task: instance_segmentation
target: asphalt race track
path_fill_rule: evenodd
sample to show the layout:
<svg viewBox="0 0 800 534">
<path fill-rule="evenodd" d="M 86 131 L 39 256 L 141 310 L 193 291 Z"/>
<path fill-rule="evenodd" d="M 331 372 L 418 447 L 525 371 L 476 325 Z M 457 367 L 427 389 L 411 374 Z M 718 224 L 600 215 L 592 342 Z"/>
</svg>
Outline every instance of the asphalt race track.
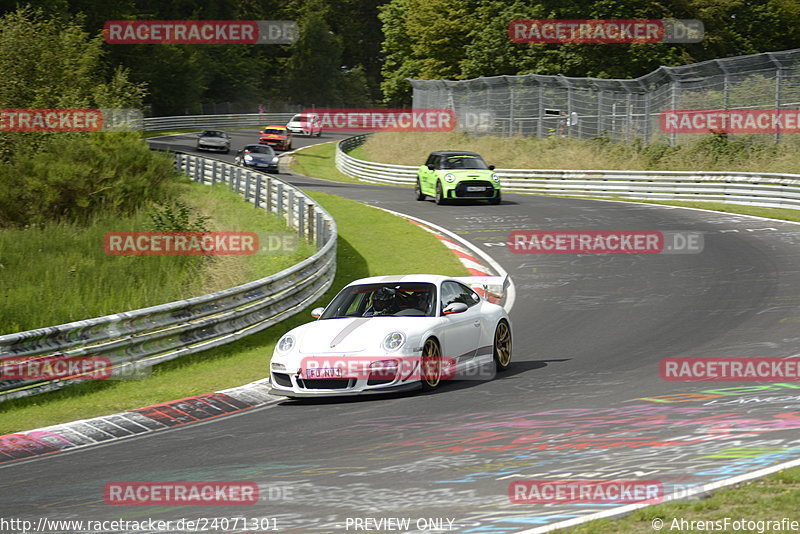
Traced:
<svg viewBox="0 0 800 534">
<path fill-rule="evenodd" d="M 514 348 L 512 368 L 495 380 L 449 383 L 436 392 L 341 400 L 284 401 L 235 416 L 78 451 L 0 466 L 0 517 L 96 520 L 122 518 L 134 520 L 215 517 L 273 518 L 277 532 L 355 532 L 358 519 L 407 518 L 410 526 L 400 531 L 387 522 L 371 532 L 432 532 L 434 526 L 458 533 L 514 533 L 612 508 L 617 504 L 519 504 L 509 501 L 508 486 L 517 479 L 658 480 L 668 493 L 746 473 L 800 457 L 800 382 L 674 382 L 660 379 L 658 362 L 667 357 L 800 357 L 800 229 L 798 225 L 733 215 L 639 204 L 506 194 L 502 205 L 472 204 L 437 206 L 432 201 L 416 202 L 409 188 L 334 183 L 283 174 L 282 178 L 305 189 L 324 191 L 422 218 L 458 233 L 493 256 L 515 280 L 517 296 L 513 312 Z M 647 230 L 703 232 L 705 247 L 702 253 L 675 255 L 514 255 L 504 244 L 511 230 Z M 107 481 L 253 481 L 260 485 L 261 502 L 248 506 L 109 506 L 102 499 Z M 194 137 L 190 134 L 167 138 L 174 149 L 193 152 Z M 256 133 L 233 133 L 233 149 L 257 139 Z M 327 134 L 320 140 L 295 137 L 295 146 L 340 138 Z M 403 237 L 384 245 L 403 255 Z M 213 156 L 232 162 L 232 154 Z"/>
</svg>

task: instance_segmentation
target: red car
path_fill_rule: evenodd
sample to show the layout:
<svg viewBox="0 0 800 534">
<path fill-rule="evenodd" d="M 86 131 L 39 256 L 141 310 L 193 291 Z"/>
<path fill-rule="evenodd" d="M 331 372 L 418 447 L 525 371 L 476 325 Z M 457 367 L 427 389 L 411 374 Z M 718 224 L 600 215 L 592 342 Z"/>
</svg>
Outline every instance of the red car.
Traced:
<svg viewBox="0 0 800 534">
<path fill-rule="evenodd" d="M 292 150 L 292 134 L 285 126 L 273 125 L 265 127 L 260 133 L 259 144 L 266 144 L 280 150 Z"/>
</svg>

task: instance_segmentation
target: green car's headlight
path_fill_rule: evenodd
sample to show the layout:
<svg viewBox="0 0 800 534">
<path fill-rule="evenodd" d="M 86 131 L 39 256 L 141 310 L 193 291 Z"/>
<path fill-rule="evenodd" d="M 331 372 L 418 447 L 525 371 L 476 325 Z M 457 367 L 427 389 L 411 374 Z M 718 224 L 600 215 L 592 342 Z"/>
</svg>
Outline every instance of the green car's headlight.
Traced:
<svg viewBox="0 0 800 534">
<path fill-rule="evenodd" d="M 498 174 L 494 173 L 491 176 L 491 177 L 494 182 L 498 182 L 500 181 L 500 177 Z"/>
<path fill-rule="evenodd" d="M 455 181 L 455 176 L 451 174 L 446 174 L 444 178 L 449 183 L 451 183 Z"/>
</svg>

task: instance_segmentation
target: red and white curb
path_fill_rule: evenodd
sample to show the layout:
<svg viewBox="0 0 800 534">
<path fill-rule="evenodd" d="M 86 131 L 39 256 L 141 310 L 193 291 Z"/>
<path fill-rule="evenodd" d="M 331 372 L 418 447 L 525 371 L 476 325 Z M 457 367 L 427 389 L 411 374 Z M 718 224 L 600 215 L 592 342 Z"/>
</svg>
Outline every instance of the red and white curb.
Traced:
<svg viewBox="0 0 800 534">
<path fill-rule="evenodd" d="M 13 462 L 105 443 L 242 412 L 277 402 L 283 398 L 268 394 L 268 380 L 264 379 L 246 385 L 217 392 L 194 396 L 115 414 L 61 424 L 8 435 L 0 436 L 0 465 Z"/>
<path fill-rule="evenodd" d="M 382 208 L 377 208 L 384 211 L 406 219 L 436 236 L 441 242 L 453 252 L 473 276 L 508 276 L 507 271 L 489 255 L 468 241 L 449 230 L 428 221 L 402 213 Z M 505 299 L 502 305 L 506 312 L 510 313 L 515 301 L 515 290 L 513 281 L 509 276 L 509 285 L 505 293 Z"/>
</svg>

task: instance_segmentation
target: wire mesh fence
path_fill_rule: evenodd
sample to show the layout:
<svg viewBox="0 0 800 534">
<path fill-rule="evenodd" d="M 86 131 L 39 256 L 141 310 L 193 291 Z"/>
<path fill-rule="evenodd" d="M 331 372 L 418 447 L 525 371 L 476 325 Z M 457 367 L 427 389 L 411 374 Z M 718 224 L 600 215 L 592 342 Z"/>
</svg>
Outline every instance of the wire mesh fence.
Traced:
<svg viewBox="0 0 800 534">
<path fill-rule="evenodd" d="M 787 110 L 800 108 L 800 48 L 786 51 L 765 53 L 714 60 L 676 67 L 662 67 L 646 75 L 633 79 L 608 79 L 567 77 L 559 75 L 530 75 L 488 77 L 459 81 L 411 79 L 414 108 L 447 108 L 456 112 L 459 130 L 477 134 L 539 136 L 557 136 L 577 138 L 604 136 L 616 141 L 639 139 L 646 144 L 654 142 L 677 143 L 696 138 L 696 133 L 666 132 L 660 121 L 661 113 L 670 110 L 752 110 L 756 109 Z M 780 125 L 754 134 L 765 141 L 779 141 L 798 134 L 781 131 Z"/>
</svg>

